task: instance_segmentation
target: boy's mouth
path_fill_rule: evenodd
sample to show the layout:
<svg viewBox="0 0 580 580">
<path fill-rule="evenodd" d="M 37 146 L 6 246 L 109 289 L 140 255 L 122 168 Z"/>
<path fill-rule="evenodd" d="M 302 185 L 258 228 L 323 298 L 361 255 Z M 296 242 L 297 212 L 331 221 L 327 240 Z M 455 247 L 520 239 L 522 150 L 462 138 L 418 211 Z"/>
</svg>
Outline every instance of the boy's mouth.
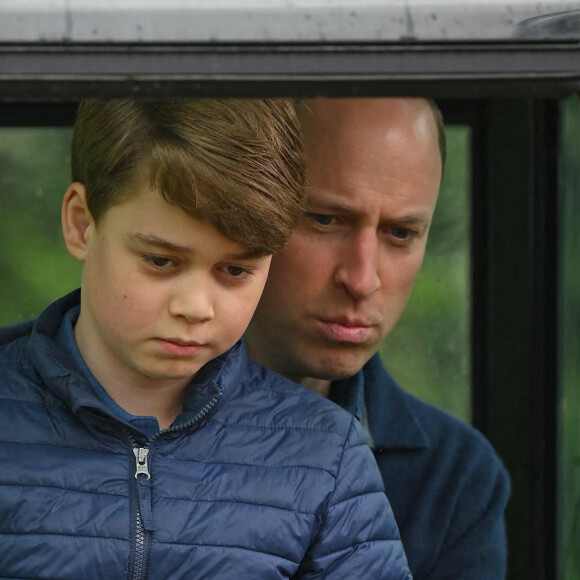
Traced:
<svg viewBox="0 0 580 580">
<path fill-rule="evenodd" d="M 167 338 L 169 339 L 158 338 L 157 341 L 164 351 L 168 352 L 170 354 L 178 356 L 190 356 L 196 354 L 204 345 L 194 341 L 184 340 L 177 338 Z"/>
</svg>

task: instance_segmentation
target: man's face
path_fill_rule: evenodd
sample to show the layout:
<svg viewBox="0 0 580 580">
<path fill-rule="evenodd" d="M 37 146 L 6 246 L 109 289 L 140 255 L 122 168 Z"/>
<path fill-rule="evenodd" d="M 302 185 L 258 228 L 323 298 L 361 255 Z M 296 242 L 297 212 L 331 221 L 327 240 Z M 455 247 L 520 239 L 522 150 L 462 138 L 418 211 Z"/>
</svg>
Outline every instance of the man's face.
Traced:
<svg viewBox="0 0 580 580">
<path fill-rule="evenodd" d="M 84 261 L 81 313 L 75 331 L 82 353 L 90 367 L 103 384 L 113 380 L 129 385 L 185 383 L 206 363 L 227 350 L 240 338 L 250 321 L 266 280 L 271 257 L 253 257 L 247 249 L 226 238 L 211 226 L 192 218 L 179 208 L 164 201 L 158 192 L 143 187 L 140 192 L 108 210 L 97 224 L 90 220 L 84 232 L 85 245 L 78 257 Z"/>
<path fill-rule="evenodd" d="M 304 135 L 307 155 L 308 211 L 288 244 L 274 256 L 267 285 L 247 335 L 251 357 L 298 382 L 307 377 L 334 379 L 354 375 L 377 350 L 396 324 L 404 310 L 423 259 L 429 226 L 434 212 L 441 176 L 441 160 L 433 117 L 426 101 L 414 99 L 321 99 L 311 102 L 312 116 L 304 114 Z"/>
</svg>

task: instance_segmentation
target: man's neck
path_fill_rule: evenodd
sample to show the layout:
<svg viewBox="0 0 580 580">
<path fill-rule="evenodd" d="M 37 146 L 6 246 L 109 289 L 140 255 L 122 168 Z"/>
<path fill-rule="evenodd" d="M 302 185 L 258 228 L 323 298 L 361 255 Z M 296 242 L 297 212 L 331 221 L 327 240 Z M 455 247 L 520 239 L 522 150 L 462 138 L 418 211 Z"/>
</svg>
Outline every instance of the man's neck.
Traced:
<svg viewBox="0 0 580 580">
<path fill-rule="evenodd" d="M 299 381 L 301 385 L 306 387 L 314 391 L 327 398 L 330 390 L 331 380 L 327 379 L 323 379 L 311 377 L 306 377 Z"/>
</svg>

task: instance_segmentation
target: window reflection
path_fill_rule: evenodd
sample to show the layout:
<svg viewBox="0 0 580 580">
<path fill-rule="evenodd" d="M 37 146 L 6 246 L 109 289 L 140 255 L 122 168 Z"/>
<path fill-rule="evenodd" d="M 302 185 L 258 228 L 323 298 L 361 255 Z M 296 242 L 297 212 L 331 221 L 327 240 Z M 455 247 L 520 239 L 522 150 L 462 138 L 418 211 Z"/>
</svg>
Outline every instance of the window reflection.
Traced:
<svg viewBox="0 0 580 580">
<path fill-rule="evenodd" d="M 438 204 L 430 234 L 425 261 L 405 314 L 381 351 L 393 376 L 409 391 L 467 421 L 471 418 L 469 334 L 469 204 L 470 132 L 468 127 L 452 126 L 447 129 L 448 159 Z M 72 130 L 68 128 L 2 128 L 0 133 L 0 213 L 2 224 L 0 231 L 0 264 L 4 282 L 0 296 L 0 325 L 7 324 L 35 317 L 47 305 L 80 284 L 80 264 L 71 258 L 65 248 L 60 228 L 60 209 L 62 197 L 69 183 L 69 149 Z"/>
<path fill-rule="evenodd" d="M 68 128 L 1 128 L 0 133 L 0 270 L 2 274 L 2 288 L 0 292 L 0 325 L 7 324 L 35 317 L 51 302 L 78 285 L 80 281 L 80 266 L 66 252 L 60 226 L 60 208 L 63 195 L 69 183 L 69 152 L 72 130 Z"/>
<path fill-rule="evenodd" d="M 445 172 L 438 202 L 430 232 L 424 263 L 416 282 L 406 312 L 381 349 L 381 355 L 388 369 L 401 386 L 420 398 L 441 408 L 466 421 L 471 421 L 470 356 L 469 234 L 470 206 L 470 128 L 465 126 L 449 126 L 446 131 L 448 150 Z"/>
<path fill-rule="evenodd" d="M 562 206 L 561 211 L 562 228 L 561 247 L 561 281 L 560 322 L 561 327 L 560 356 L 561 391 L 559 425 L 559 543 L 560 580 L 577 580 L 580 576 L 580 367 L 580 264 L 578 258 L 580 254 L 580 230 L 577 223 L 580 213 L 580 97 L 573 97 L 562 104 L 561 191 Z"/>
</svg>

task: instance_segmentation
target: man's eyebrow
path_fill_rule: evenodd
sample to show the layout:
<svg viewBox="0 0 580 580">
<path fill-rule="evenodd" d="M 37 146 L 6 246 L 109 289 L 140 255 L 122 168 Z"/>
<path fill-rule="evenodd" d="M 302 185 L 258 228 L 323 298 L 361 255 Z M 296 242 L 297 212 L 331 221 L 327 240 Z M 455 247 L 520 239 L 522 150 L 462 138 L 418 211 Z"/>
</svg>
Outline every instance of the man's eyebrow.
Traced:
<svg viewBox="0 0 580 580">
<path fill-rule="evenodd" d="M 322 199 L 318 199 L 308 200 L 307 205 L 307 211 L 313 213 L 329 211 L 329 212 L 348 213 L 355 215 L 359 215 L 364 214 L 365 209 L 360 209 L 338 201 Z M 429 227 L 431 220 L 430 216 L 420 213 L 411 213 L 398 217 L 394 217 L 388 220 L 383 220 L 387 223 L 394 223 L 411 225 L 412 224 L 418 224 Z"/>
<path fill-rule="evenodd" d="M 354 213 L 360 213 L 355 207 L 352 207 L 347 204 L 336 201 L 317 198 L 318 199 L 307 199 L 307 211 L 311 212 L 316 213 L 314 210 L 319 208 L 323 211 L 345 212 Z"/>
<path fill-rule="evenodd" d="M 407 224 L 419 224 L 430 225 L 431 220 L 428 216 L 420 214 L 410 214 L 391 220 L 396 223 Z"/>
<path fill-rule="evenodd" d="M 129 239 L 137 244 L 159 248 L 177 253 L 184 253 L 193 251 L 189 247 L 176 244 L 153 234 L 131 233 L 127 235 Z M 243 260 L 256 259 L 270 255 L 261 249 L 248 248 L 246 251 L 230 253 L 223 256 L 227 260 Z"/>
</svg>

